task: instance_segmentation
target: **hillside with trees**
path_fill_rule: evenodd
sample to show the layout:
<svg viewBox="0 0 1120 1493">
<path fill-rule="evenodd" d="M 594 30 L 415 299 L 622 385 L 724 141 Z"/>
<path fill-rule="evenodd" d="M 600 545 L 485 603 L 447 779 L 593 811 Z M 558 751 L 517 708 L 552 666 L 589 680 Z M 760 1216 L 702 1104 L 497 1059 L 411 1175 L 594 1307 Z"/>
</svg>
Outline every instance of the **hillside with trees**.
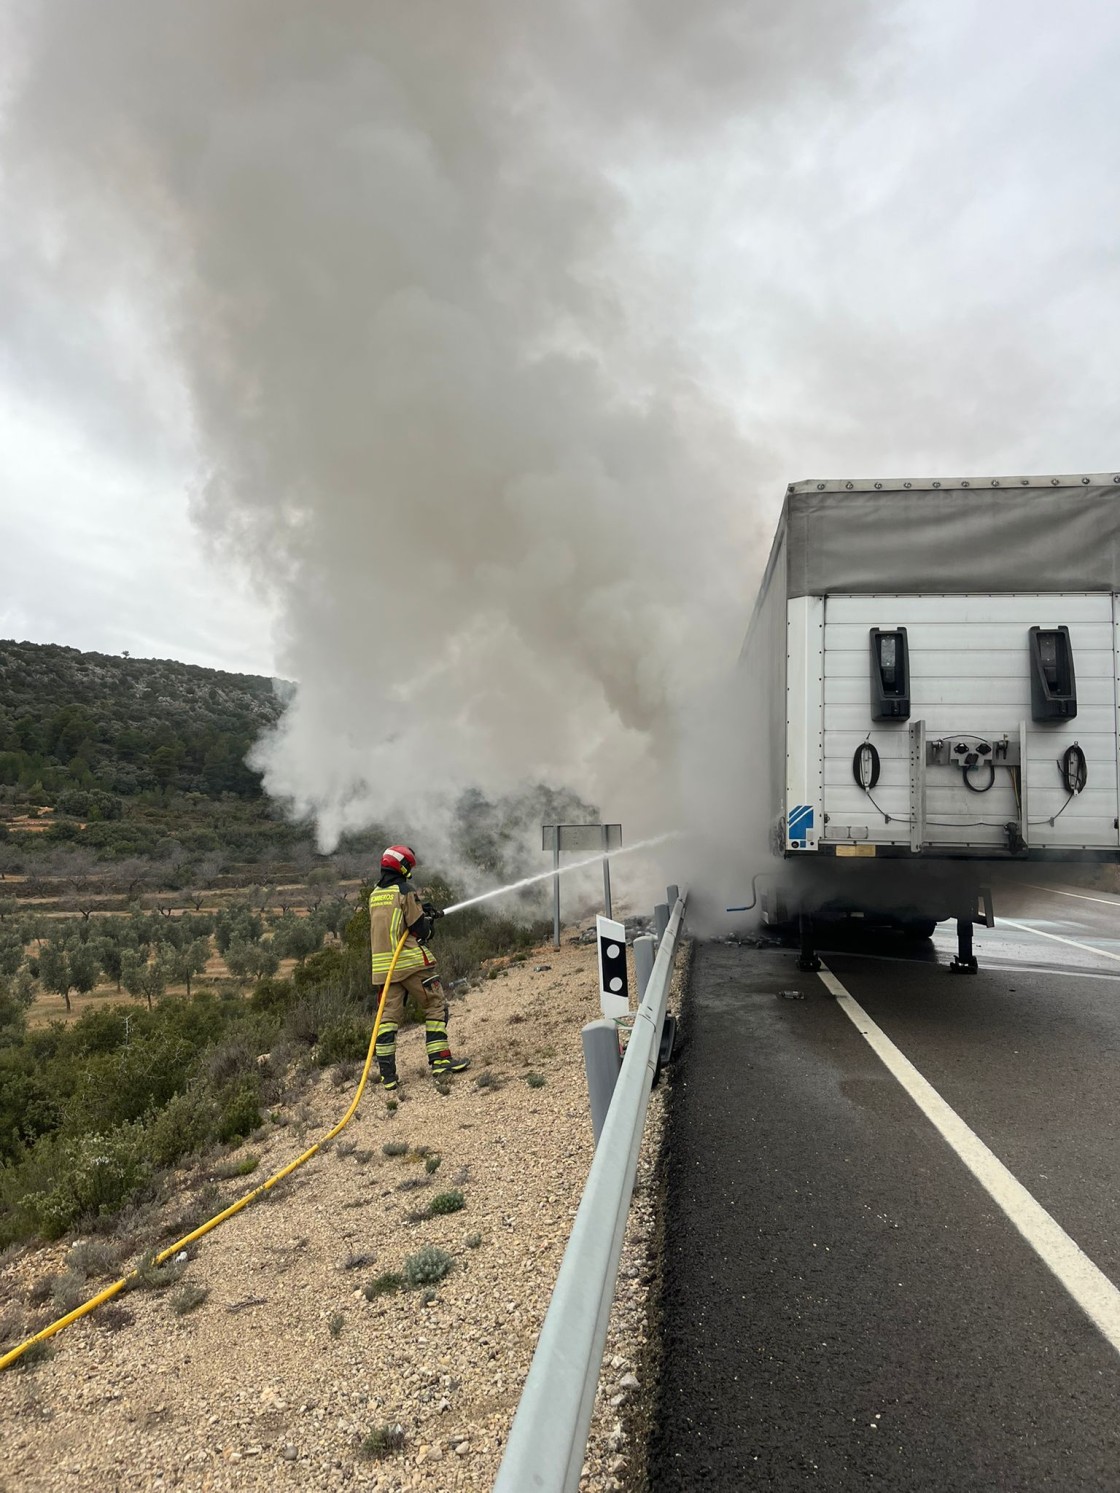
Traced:
<svg viewBox="0 0 1120 1493">
<path fill-rule="evenodd" d="M 253 740 L 280 717 L 283 687 L 264 677 L 229 673 L 169 660 L 136 659 L 84 652 L 61 646 L 0 640 L 0 786 L 26 793 L 30 802 L 58 806 L 86 819 L 121 817 L 119 800 L 148 792 L 196 794 L 215 799 L 227 795 L 250 799 L 261 796 L 260 778 L 244 762 Z"/>
</svg>

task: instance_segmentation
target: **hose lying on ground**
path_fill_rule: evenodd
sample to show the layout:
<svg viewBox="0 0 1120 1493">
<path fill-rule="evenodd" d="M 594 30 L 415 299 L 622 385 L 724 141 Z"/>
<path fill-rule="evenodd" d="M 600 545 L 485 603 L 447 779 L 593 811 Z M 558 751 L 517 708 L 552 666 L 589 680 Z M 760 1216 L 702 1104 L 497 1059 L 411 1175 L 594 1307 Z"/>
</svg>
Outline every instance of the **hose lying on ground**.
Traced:
<svg viewBox="0 0 1120 1493">
<path fill-rule="evenodd" d="M 341 1120 L 323 1137 L 300 1155 L 225 1209 L 154 1256 L 153 1263 L 159 1265 L 245 1208 L 309 1160 L 340 1133 L 353 1117 L 363 1094 L 374 1055 L 378 1031 L 387 995 L 398 959 L 408 935 L 407 927 L 395 948 L 378 1003 L 364 1065 L 353 1099 Z M 0 1357 L 0 1371 L 14 1363 L 32 1346 L 44 1341 L 115 1297 L 137 1278 L 138 1271 L 134 1270 L 102 1290 L 80 1306 L 51 1323 Z"/>
</svg>

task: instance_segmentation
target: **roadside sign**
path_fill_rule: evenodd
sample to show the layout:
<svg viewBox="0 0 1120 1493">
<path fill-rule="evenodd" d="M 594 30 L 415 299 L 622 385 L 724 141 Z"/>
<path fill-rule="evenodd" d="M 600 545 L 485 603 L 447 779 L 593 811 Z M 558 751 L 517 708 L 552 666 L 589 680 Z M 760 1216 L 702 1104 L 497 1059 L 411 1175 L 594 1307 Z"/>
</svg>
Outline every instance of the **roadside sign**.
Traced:
<svg viewBox="0 0 1120 1493">
<path fill-rule="evenodd" d="M 609 855 L 622 846 L 622 824 L 555 824 L 542 826 L 542 850 L 551 851 L 553 858 L 553 902 L 554 946 L 559 949 L 561 924 L 560 901 L 560 858 L 562 850 L 594 854 L 599 853 L 602 857 L 604 892 L 604 910 L 608 918 L 612 915 Z"/>
<path fill-rule="evenodd" d="M 622 824 L 559 824 L 542 826 L 542 849 L 546 851 L 579 852 L 591 854 L 598 852 L 612 853 L 622 847 Z"/>
</svg>

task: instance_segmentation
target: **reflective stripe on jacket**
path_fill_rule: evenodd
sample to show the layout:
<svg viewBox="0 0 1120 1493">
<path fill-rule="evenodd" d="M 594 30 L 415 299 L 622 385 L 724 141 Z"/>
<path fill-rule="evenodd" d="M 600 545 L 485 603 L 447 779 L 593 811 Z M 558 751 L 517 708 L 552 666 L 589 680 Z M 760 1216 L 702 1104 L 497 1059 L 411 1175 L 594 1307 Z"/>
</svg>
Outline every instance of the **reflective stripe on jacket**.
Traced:
<svg viewBox="0 0 1120 1493">
<path fill-rule="evenodd" d="M 402 892 L 398 887 L 374 888 L 369 897 L 372 968 L 373 981 L 383 980 L 389 971 L 394 951 L 405 928 L 423 916 L 423 909 L 418 897 L 411 891 Z M 434 966 L 435 961 L 425 947 L 409 933 L 395 966 L 394 974 L 405 974 L 415 970 Z"/>
</svg>

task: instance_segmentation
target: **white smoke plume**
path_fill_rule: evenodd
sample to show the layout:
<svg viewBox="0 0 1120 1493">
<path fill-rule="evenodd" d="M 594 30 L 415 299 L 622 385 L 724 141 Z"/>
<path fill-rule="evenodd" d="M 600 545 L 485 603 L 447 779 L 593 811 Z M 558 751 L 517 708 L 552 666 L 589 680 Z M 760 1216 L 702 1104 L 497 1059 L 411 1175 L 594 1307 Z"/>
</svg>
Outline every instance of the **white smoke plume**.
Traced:
<svg viewBox="0 0 1120 1493">
<path fill-rule="evenodd" d="M 567 4 L 498 0 L 439 5 L 432 0 L 58 0 L 9 9 L 4 188 L 24 270 L 21 285 L 66 282 L 106 319 L 135 328 L 136 366 L 116 370 L 123 388 L 83 398 L 177 410 L 198 471 L 196 517 L 279 604 L 281 670 L 300 685 L 278 732 L 257 750 L 269 792 L 316 820 L 324 847 L 350 827 L 395 821 L 434 834 L 445 806 L 466 786 L 501 795 L 526 782 L 564 784 L 640 833 L 666 827 L 657 801 L 687 703 L 734 659 L 772 525 L 757 500 L 769 457 L 729 417 L 684 336 L 688 295 L 667 293 L 654 244 L 637 232 L 635 202 L 661 169 L 683 170 L 730 126 L 773 118 L 825 84 L 834 98 L 866 18 L 864 7 L 817 0 L 612 0 Z"/>
</svg>

